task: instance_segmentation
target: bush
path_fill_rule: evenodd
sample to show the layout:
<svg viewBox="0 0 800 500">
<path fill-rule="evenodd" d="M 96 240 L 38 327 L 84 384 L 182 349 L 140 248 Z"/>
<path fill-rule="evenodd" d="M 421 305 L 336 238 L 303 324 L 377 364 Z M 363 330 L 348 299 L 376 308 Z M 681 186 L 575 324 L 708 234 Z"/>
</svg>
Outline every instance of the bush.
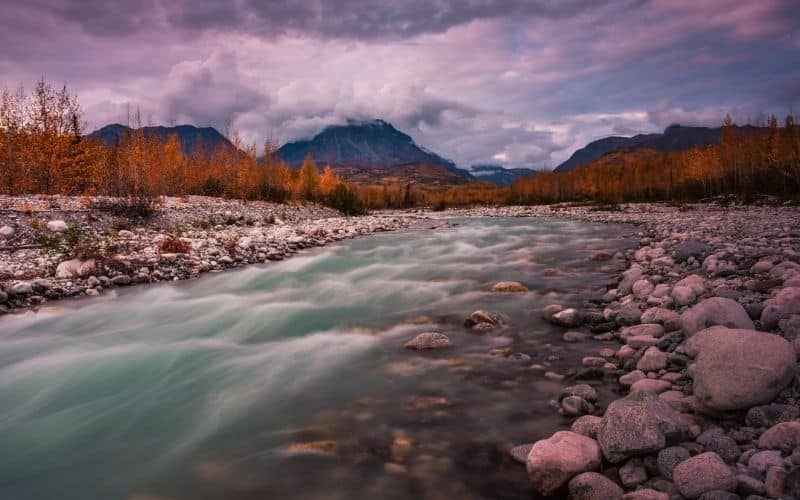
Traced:
<svg viewBox="0 0 800 500">
<path fill-rule="evenodd" d="M 441 212 L 446 210 L 447 206 L 446 202 L 442 199 L 435 203 L 432 209 L 434 211 Z"/>
<path fill-rule="evenodd" d="M 190 252 L 192 248 L 191 243 L 188 242 L 176 237 L 169 237 L 159 242 L 157 246 L 159 253 L 173 253 L 186 254 Z"/>
<path fill-rule="evenodd" d="M 138 197 L 118 198 L 96 198 L 90 204 L 90 208 L 103 212 L 107 212 L 117 217 L 129 218 L 148 219 L 156 213 L 157 209 L 155 199 L 147 196 L 136 196 Z"/>
<path fill-rule="evenodd" d="M 367 213 L 366 207 L 363 204 L 357 197 L 355 191 L 343 183 L 339 183 L 324 201 L 325 205 L 338 210 L 344 214 L 350 216 L 359 215 L 363 215 Z"/>
</svg>

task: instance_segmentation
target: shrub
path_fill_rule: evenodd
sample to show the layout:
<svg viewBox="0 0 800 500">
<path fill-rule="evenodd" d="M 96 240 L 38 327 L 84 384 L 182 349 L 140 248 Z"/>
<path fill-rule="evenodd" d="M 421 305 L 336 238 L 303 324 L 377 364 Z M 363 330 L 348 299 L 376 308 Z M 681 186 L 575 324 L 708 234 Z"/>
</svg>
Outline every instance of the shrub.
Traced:
<svg viewBox="0 0 800 500">
<path fill-rule="evenodd" d="M 159 242 L 157 246 L 159 253 L 173 253 L 186 254 L 190 252 L 192 248 L 190 243 L 179 238 L 175 237 L 169 237 Z"/>
<path fill-rule="evenodd" d="M 446 202 L 442 199 L 435 203 L 432 209 L 434 211 L 440 212 L 446 210 L 447 206 Z"/>
<path fill-rule="evenodd" d="M 147 219 L 153 216 L 157 210 L 156 203 L 153 198 L 146 196 L 136 196 L 138 197 L 118 198 L 96 198 L 91 202 L 90 207 L 95 210 L 109 213 L 117 217 Z"/>
<path fill-rule="evenodd" d="M 362 215 L 367 213 L 366 207 L 358 198 L 354 190 L 343 183 L 339 183 L 327 197 L 324 201 L 327 206 L 336 209 L 349 216 L 354 215 Z"/>
</svg>

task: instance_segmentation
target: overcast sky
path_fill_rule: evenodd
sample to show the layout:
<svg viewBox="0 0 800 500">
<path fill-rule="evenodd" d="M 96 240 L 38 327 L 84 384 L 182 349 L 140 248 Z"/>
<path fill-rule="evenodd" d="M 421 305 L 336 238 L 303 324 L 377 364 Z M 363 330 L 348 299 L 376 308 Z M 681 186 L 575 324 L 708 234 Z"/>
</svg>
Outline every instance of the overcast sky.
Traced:
<svg viewBox="0 0 800 500">
<path fill-rule="evenodd" d="M 146 121 L 155 124 L 187 123 L 222 128 L 227 121 L 249 141 L 261 142 L 269 134 L 280 143 L 313 135 L 325 126 L 350 118 L 383 118 L 411 135 L 418 143 L 464 166 L 489 162 L 510 166 L 553 167 L 591 140 L 609 135 L 659 131 L 671 123 L 719 125 L 728 111 L 740 122 L 800 108 L 800 6 L 796 0 L 285 0 L 24 0 L 0 0 L 0 87 L 31 86 L 41 76 L 56 84 L 66 83 L 79 96 L 90 128 L 125 121 L 127 105 L 139 106 Z"/>
</svg>

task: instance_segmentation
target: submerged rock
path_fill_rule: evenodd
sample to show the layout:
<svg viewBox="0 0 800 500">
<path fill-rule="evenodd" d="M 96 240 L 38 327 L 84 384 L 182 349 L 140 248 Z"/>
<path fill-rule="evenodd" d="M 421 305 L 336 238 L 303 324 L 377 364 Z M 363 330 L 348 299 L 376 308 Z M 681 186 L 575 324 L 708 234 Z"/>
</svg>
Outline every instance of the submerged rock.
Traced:
<svg viewBox="0 0 800 500">
<path fill-rule="evenodd" d="M 502 281 L 493 285 L 490 290 L 496 293 L 516 293 L 527 292 L 529 289 L 522 284 L 518 282 L 514 281 Z"/>
<path fill-rule="evenodd" d="M 405 344 L 405 348 L 418 350 L 439 349 L 449 347 L 453 345 L 449 337 L 444 334 L 436 332 L 424 332 L 419 334 Z"/>
</svg>

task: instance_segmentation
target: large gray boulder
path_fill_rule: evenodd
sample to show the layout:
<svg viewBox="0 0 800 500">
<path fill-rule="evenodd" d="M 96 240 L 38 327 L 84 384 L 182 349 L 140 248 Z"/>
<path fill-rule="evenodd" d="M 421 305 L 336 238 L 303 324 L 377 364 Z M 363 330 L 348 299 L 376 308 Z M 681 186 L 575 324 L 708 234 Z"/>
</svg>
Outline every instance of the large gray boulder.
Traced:
<svg viewBox="0 0 800 500">
<path fill-rule="evenodd" d="M 60 263 L 57 267 L 56 272 L 56 278 L 68 279 L 75 278 L 86 277 L 96 272 L 97 267 L 94 259 L 80 260 L 82 259 L 71 259 Z"/>
<path fill-rule="evenodd" d="M 683 313 L 681 317 L 681 322 L 685 335 L 690 336 L 704 329 L 717 325 L 724 326 L 730 328 L 755 329 L 754 324 L 745 310 L 739 303 L 731 299 L 720 297 L 714 297 L 702 301 Z"/>
<path fill-rule="evenodd" d="M 734 491 L 738 483 L 734 473 L 716 453 L 706 452 L 683 461 L 676 466 L 673 472 L 673 480 L 678 489 L 683 496 L 690 499 L 698 498 L 706 492 L 715 491 Z"/>
<path fill-rule="evenodd" d="M 761 321 L 764 328 L 771 329 L 776 328 L 781 319 L 788 318 L 795 314 L 800 314 L 800 287 L 788 287 L 782 289 L 772 298 L 765 301 L 765 307 L 761 315 Z"/>
<path fill-rule="evenodd" d="M 629 457 L 636 455 L 653 453 L 669 445 L 678 443 L 684 437 L 684 428 L 681 422 L 681 415 L 666 402 L 658 398 L 655 393 L 643 391 L 632 393 L 623 399 L 616 400 L 608 406 L 597 433 L 597 439 L 605 457 L 613 463 L 618 463 Z"/>
<path fill-rule="evenodd" d="M 549 438 L 535 442 L 527 458 L 526 469 L 530 480 L 537 491 L 546 497 L 553 494 L 566 484 L 573 477 L 581 473 L 592 471 L 600 467 L 602 459 L 600 449 L 596 441 L 588 437 L 568 431 L 559 431 Z"/>
<path fill-rule="evenodd" d="M 713 411 L 728 411 L 745 409 L 770 402 L 792 380 L 796 369 L 794 349 L 791 344 L 780 336 L 754 330 L 734 329 L 717 326 L 700 331 L 688 340 L 684 347 L 688 355 L 695 357 L 695 361 L 689 368 L 689 374 L 694 378 L 694 394 L 699 405 L 704 409 Z"/>
</svg>

